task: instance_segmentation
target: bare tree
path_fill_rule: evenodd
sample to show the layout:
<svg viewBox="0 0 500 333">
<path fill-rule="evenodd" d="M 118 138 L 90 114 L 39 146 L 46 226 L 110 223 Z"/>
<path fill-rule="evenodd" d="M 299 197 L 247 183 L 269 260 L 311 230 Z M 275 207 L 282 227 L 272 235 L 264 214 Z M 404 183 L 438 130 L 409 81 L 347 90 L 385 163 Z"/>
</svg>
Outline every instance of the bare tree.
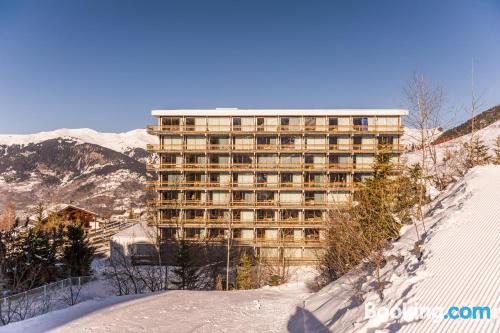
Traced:
<svg viewBox="0 0 500 333">
<path fill-rule="evenodd" d="M 9 201 L 7 201 L 4 206 L 2 214 L 0 216 L 0 231 L 6 231 L 10 230 L 15 226 L 16 220 L 15 211 L 15 207 L 13 203 Z"/>
<path fill-rule="evenodd" d="M 426 234 L 426 229 L 424 221 L 423 207 L 425 202 L 425 187 L 431 174 L 435 169 L 437 164 L 435 147 L 433 145 L 439 134 L 438 128 L 442 127 L 442 111 L 444 96 L 443 88 L 439 87 L 431 87 L 424 76 L 415 71 L 412 77 L 403 91 L 410 112 L 406 122 L 409 126 L 417 129 L 418 133 L 417 139 L 419 143 L 420 161 L 422 169 L 420 182 L 424 185 L 420 187 L 418 207 L 418 216 Z"/>
</svg>

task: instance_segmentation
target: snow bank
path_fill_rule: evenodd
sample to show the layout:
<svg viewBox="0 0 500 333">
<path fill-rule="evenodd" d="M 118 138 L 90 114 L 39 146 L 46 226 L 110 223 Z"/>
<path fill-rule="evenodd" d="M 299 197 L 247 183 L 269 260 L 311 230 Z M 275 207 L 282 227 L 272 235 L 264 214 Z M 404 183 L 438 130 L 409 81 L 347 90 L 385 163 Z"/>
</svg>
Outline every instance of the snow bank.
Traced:
<svg viewBox="0 0 500 333">
<path fill-rule="evenodd" d="M 310 316 L 292 318 L 296 332 L 312 331 L 353 332 L 500 332 L 500 261 L 498 257 L 500 253 L 500 210 L 498 190 L 500 186 L 500 166 L 489 166 L 475 168 L 462 179 L 456 183 L 434 201 L 426 219 L 429 236 L 423 246 L 423 259 L 420 261 L 410 253 L 416 238 L 413 227 L 407 227 L 403 230 L 401 238 L 387 254 L 390 259 L 383 271 L 383 277 L 388 283 L 385 293 L 384 301 L 380 302 L 372 286 L 374 281 L 372 275 L 366 274 L 362 289 L 365 294 L 365 304 L 358 305 L 353 297 L 353 282 L 361 276 L 352 274 L 345 276 L 306 300 L 305 310 Z M 409 320 L 384 320 L 379 318 L 365 319 L 365 306 L 369 301 L 379 307 L 395 307 L 412 306 L 440 307 L 447 309 L 452 306 L 490 306 L 492 310 L 492 319 L 437 319 Z"/>
<path fill-rule="evenodd" d="M 87 128 L 80 129 L 58 129 L 53 131 L 43 132 L 33 134 L 19 135 L 0 135 L 0 145 L 26 145 L 32 143 L 38 143 L 56 138 L 73 139 L 79 142 L 86 143 L 96 144 L 122 153 L 134 148 L 145 148 L 147 144 L 157 143 L 155 136 L 149 135 L 145 129 L 138 129 L 123 133 L 103 133 Z"/>
</svg>

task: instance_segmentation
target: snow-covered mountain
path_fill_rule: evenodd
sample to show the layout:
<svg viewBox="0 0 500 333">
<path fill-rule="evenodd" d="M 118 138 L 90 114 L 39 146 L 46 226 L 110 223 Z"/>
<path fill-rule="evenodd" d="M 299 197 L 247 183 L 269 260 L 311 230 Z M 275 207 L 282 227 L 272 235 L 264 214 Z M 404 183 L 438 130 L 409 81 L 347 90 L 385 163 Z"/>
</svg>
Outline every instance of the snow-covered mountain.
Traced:
<svg viewBox="0 0 500 333">
<path fill-rule="evenodd" d="M 23 145 L 34 144 L 49 140 L 58 138 L 65 139 L 71 139 L 80 143 L 89 143 L 99 145 L 103 147 L 123 153 L 138 148 L 145 148 L 146 144 L 155 143 L 155 137 L 148 134 L 145 129 L 137 129 L 122 133 L 108 133 L 98 132 L 92 129 L 87 128 L 75 129 L 63 129 L 37 133 L 33 134 L 0 134 L 0 146 L 5 145 L 9 146 L 14 145 Z"/>
<path fill-rule="evenodd" d="M 89 129 L 60 129 L 54 131 L 23 135 L 0 135 L 0 207 L 7 201 L 12 201 L 19 211 L 29 212 L 39 201 L 48 204 L 72 201 L 88 208 L 104 214 L 122 211 L 132 205 L 141 205 L 144 201 L 144 183 L 148 175 L 144 164 L 150 155 L 145 151 L 146 144 L 155 142 L 155 137 L 140 129 L 124 133 L 102 133 Z"/>
</svg>

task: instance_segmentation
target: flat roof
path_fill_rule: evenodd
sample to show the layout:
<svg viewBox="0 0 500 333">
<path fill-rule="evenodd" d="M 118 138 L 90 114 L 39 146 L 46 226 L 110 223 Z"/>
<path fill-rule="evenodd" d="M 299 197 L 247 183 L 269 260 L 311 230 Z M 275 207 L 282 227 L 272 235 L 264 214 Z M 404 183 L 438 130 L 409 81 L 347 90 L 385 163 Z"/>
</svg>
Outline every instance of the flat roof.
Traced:
<svg viewBox="0 0 500 333">
<path fill-rule="evenodd" d="M 404 109 L 250 109 L 228 108 L 217 108 L 213 109 L 172 109 L 152 110 L 151 114 L 156 117 L 167 116 L 256 116 L 291 116 L 304 115 L 327 116 L 331 115 L 342 116 L 403 116 L 408 115 L 408 110 Z"/>
</svg>

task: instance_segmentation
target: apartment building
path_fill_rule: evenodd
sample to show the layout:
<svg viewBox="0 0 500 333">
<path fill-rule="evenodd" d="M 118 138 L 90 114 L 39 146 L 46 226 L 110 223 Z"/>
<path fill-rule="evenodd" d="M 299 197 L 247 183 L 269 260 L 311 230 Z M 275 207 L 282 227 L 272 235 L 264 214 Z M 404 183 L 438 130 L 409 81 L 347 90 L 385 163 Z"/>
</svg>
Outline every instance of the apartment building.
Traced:
<svg viewBox="0 0 500 333">
<path fill-rule="evenodd" d="M 398 162 L 402 147 L 399 140 L 402 133 L 401 117 L 407 114 L 407 110 L 393 109 L 270 109 L 248 110 L 227 108 L 206 110 L 153 110 L 152 115 L 157 118 L 157 124 L 148 126 L 148 132 L 158 136 L 160 143 L 148 146 L 148 150 L 158 156 L 157 162 L 146 166 L 157 173 L 158 179 L 148 184 L 158 193 L 155 202 L 164 240 L 184 239 L 191 241 L 226 241 L 230 237 L 234 245 L 252 247 L 258 255 L 272 259 L 286 258 L 290 262 L 304 263 L 313 261 L 324 240 L 324 222 L 328 209 L 349 205 L 357 183 L 370 176 L 375 155 L 382 150 L 391 154 L 393 162 Z"/>
</svg>

